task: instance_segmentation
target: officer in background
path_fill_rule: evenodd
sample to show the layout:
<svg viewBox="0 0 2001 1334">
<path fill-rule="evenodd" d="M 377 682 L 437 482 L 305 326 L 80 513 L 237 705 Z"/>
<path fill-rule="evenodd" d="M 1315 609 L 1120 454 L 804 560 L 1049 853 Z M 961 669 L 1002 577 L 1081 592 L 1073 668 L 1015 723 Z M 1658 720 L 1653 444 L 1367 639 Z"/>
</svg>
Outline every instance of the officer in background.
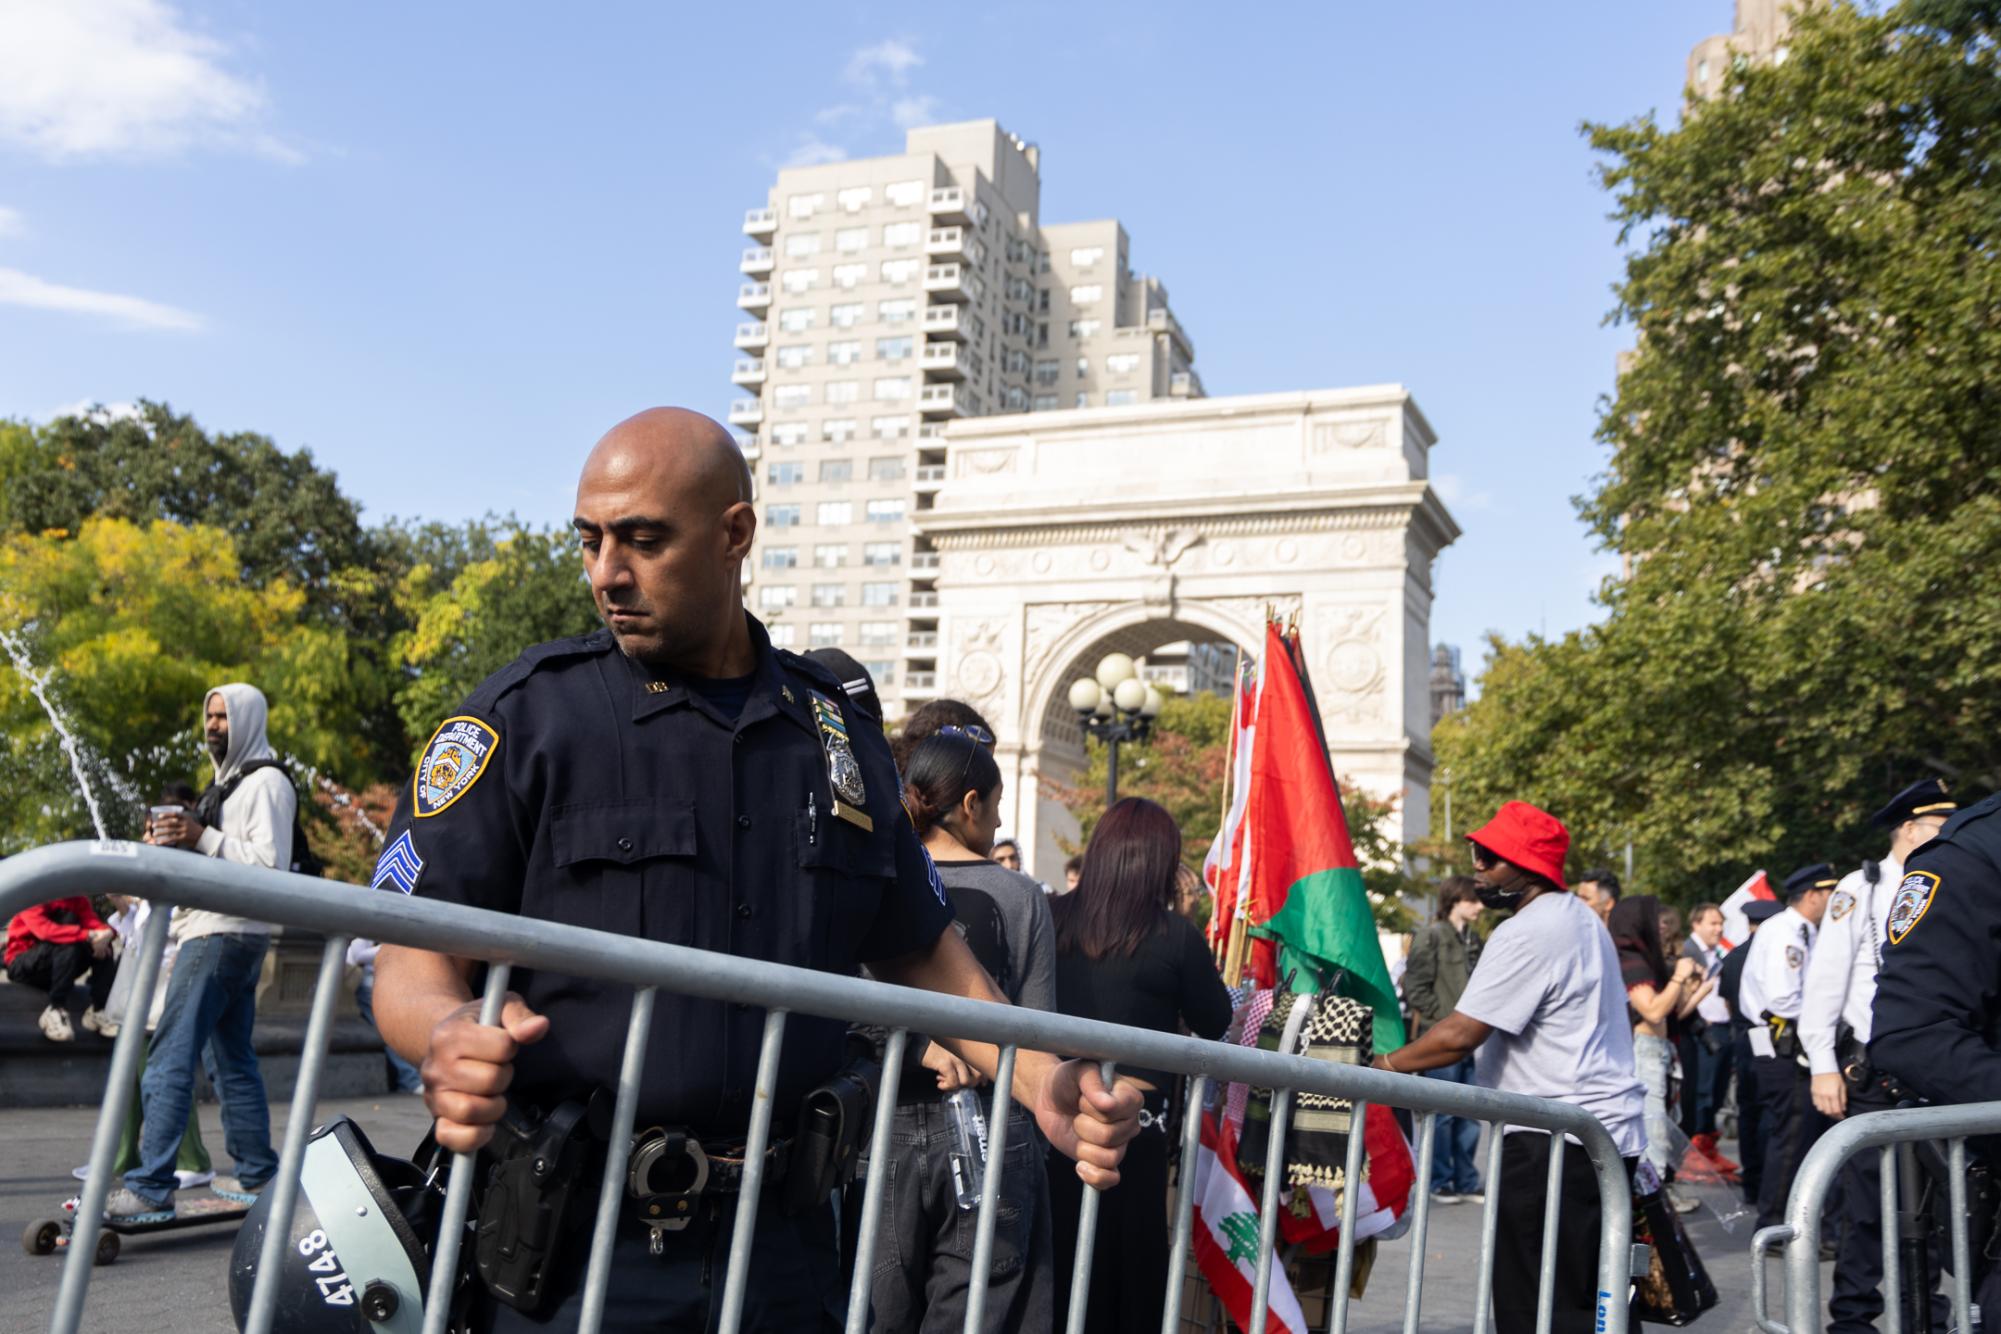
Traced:
<svg viewBox="0 0 2001 1334">
<path fill-rule="evenodd" d="M 1808 1058 L 1813 1104 L 1828 1119 L 1894 1107 L 1898 1101 L 1885 1078 L 1870 1068 L 1867 1055 L 1877 974 L 1881 965 L 1884 930 L 1903 871 L 1904 859 L 1934 836 L 1957 805 L 1935 778 L 1908 786 L 1872 817 L 1872 823 L 1890 830 L 1890 852 L 1879 862 L 1867 862 L 1843 878 L 1831 897 L 1809 963 L 1799 1023 L 1799 1038 Z M 1830 1308 L 1832 1334 L 1871 1330 L 1883 1310 L 1879 1155 L 1867 1151 L 1848 1158 L 1836 1192 L 1842 1224 Z M 1942 1330 L 1950 1317 L 1949 1303 L 1939 1294 L 1934 1299 L 1934 1323 Z"/>
<path fill-rule="evenodd" d="M 1807 965 L 1826 906 L 1837 881 L 1831 864 L 1819 863 L 1795 871 L 1785 882 L 1786 908 L 1756 933 L 1750 943 L 1740 993 L 1740 1011 L 1753 1022 L 1748 1037 L 1764 1116 L 1766 1141 L 1758 1199 L 1759 1227 L 1778 1224 L 1801 1160 L 1829 1123 L 1813 1106 L 1806 1060 L 1797 1031 Z"/>
<path fill-rule="evenodd" d="M 478 688 L 428 742 L 389 831 L 374 887 L 611 933 L 851 975 L 864 963 L 882 980 L 1005 1004 L 956 931 L 944 893 L 899 805 L 899 787 L 879 725 L 852 706 L 836 673 L 772 647 L 762 625 L 741 608 L 740 571 L 755 530 L 750 474 L 730 434 L 696 413 L 655 408 L 616 426 L 592 450 L 579 481 L 574 524 L 604 632 L 532 648 Z M 661 992 L 652 1024 L 636 1122 L 659 1153 L 649 1178 L 630 1177 L 606 1304 L 606 1330 L 709 1327 L 719 1306 L 764 1018 L 759 1009 Z M 451 1151 L 479 1149 L 509 1111 L 561 1124 L 560 1112 L 617 1085 L 631 988 L 521 969 L 496 1028 L 478 1024 L 481 967 L 469 959 L 385 945 L 378 959 L 377 1017 L 386 1039 L 421 1067 L 438 1143 Z M 829 1198 L 791 1210 L 779 1207 L 804 1096 L 838 1073 L 847 1023 L 793 1013 L 785 1028 L 772 1135 L 745 1316 L 747 1329 L 839 1329 L 844 1305 Z M 1103 1087 L 1094 1065 L 1020 1051 L 1013 1092 L 1089 1184 L 1108 1186 L 1137 1123 L 1138 1090 Z M 590 1157 L 570 1196 L 585 1203 L 552 1231 L 575 1234 L 548 1263 L 546 1299 L 525 1314 L 489 1280 L 476 1329 L 574 1328 L 601 1155 Z M 999 1059 L 992 1045 L 947 1041 L 953 1052 L 991 1078 Z M 481 1228 L 533 1224 L 494 1215 L 490 1183 Z"/>
<path fill-rule="evenodd" d="M 1931 1103 L 1948 1104 L 2001 1101 L 2001 814 L 2001 793 L 1952 814 L 1936 837 L 1910 854 L 1883 921 L 1883 965 L 1878 977 L 1869 1059 L 1874 1068 Z M 1976 1300 L 1984 1313 L 2001 1312 L 2001 1265 L 1976 1274 Z M 2001 1145 L 1991 1138 L 1969 1144 L 1994 1169 Z M 1974 1218 L 1973 1253 L 1980 1268 L 1980 1233 L 1995 1226 L 1991 1213 Z"/>
<path fill-rule="evenodd" d="M 1717 993 L 1729 1006 L 1732 1065 L 1736 1082 L 1739 1152 L 1741 1163 L 1740 1188 L 1746 1204 L 1758 1204 L 1766 1140 L 1764 1120 L 1749 1035 L 1755 1021 L 1746 1017 L 1741 1007 L 1741 988 L 1745 966 L 1750 956 L 1750 943 L 1764 924 L 1784 911 L 1783 904 L 1761 898 L 1748 903 L 1743 911 L 1751 937 L 1727 954 L 1719 972 Z"/>
</svg>

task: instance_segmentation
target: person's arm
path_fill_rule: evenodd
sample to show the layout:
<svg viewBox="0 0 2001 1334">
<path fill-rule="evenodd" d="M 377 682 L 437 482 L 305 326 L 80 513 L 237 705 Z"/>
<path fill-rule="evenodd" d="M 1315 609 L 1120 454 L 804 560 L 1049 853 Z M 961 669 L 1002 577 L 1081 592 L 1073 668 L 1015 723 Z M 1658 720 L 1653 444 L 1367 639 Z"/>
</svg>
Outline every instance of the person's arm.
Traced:
<svg viewBox="0 0 2001 1334">
<path fill-rule="evenodd" d="M 1851 872 L 1831 898 L 1805 972 L 1797 1034 L 1809 1063 L 1812 1102 L 1821 1114 L 1835 1120 L 1846 1116 L 1847 1084 L 1840 1071 L 1837 1049 L 1837 1033 L 1846 1001 L 1847 989 L 1860 939 L 1855 927 L 1861 916 L 1856 895 L 1872 893 L 1865 876 Z"/>
<path fill-rule="evenodd" d="M 1406 1003 L 1422 1024 L 1429 1021 L 1431 1016 L 1439 1011 L 1436 989 L 1438 949 L 1437 933 L 1428 926 L 1414 940 L 1404 975 L 1403 990 Z"/>
<path fill-rule="evenodd" d="M 1695 1011 L 1703 1000 L 1709 996 L 1714 988 L 1714 980 L 1704 977 L 1697 977 L 1692 975 L 1689 983 L 1684 985 L 1684 997 L 1677 1009 L 1676 1018 L 1684 1018 Z"/>
<path fill-rule="evenodd" d="M 243 833 L 239 836 L 227 835 L 218 827 L 203 827 L 194 844 L 195 850 L 205 855 L 242 864 L 288 870 L 292 863 L 291 836 L 298 800 L 290 782 L 279 769 L 267 768 L 248 775 L 229 799 L 244 812 Z"/>
<path fill-rule="evenodd" d="M 1652 1025 L 1664 1023 L 1670 1016 L 1687 1012 L 1696 965 L 1693 960 L 1683 959 L 1678 961 L 1673 974 L 1665 986 L 1658 989 L 1645 982 L 1627 987 L 1627 1002 L 1642 1022 Z"/>
<path fill-rule="evenodd" d="M 71 944 L 88 942 L 91 930 L 84 925 L 63 922 L 51 916 L 48 910 L 54 904 L 40 904 L 25 909 L 16 917 L 15 925 L 24 928 L 36 940 L 54 944 Z"/>
<path fill-rule="evenodd" d="M 1191 923 L 1177 916 L 1176 921 L 1184 944 L 1179 970 L 1180 994 L 1179 1005 L 1182 1021 L 1191 1033 L 1206 1039 L 1220 1038 L 1228 1029 L 1234 1012 L 1230 991 L 1223 982 L 1201 932 Z"/>
<path fill-rule="evenodd" d="M 1413 1074 L 1458 1063 L 1474 1053 L 1495 1031 L 1492 1026 L 1455 1011 L 1428 1028 L 1418 1039 L 1397 1050 L 1375 1057 L 1371 1064 L 1376 1068 L 1398 1073 Z"/>
<path fill-rule="evenodd" d="M 512 1062 L 519 1047 L 539 1041 L 548 1033 L 549 1019 L 530 1010 L 520 996 L 509 991 L 497 1028 L 479 1024 L 480 1003 L 469 984 L 475 964 L 438 953 L 385 944 L 378 955 L 374 1012 L 379 1032 L 392 1049 L 421 1068 L 426 1105 L 436 1119 L 435 1134 L 439 1145 L 454 1152 L 474 1150 L 490 1139 L 506 1108 L 505 1094 L 513 1076 Z"/>
</svg>

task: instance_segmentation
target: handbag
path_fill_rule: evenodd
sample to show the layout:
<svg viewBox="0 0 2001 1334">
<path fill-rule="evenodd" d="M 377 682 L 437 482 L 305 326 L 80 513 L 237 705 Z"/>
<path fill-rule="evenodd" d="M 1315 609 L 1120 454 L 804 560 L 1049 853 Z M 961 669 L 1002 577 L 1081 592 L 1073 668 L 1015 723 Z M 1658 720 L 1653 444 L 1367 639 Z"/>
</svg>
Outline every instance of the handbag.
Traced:
<svg viewBox="0 0 2001 1334">
<path fill-rule="evenodd" d="M 1675 1326 L 1687 1325 L 1718 1304 L 1718 1294 L 1708 1272 L 1650 1165 L 1643 1163 L 1635 1176 L 1634 1211 L 1634 1240 L 1650 1246 L 1649 1271 L 1636 1283 L 1635 1310 L 1640 1320 Z"/>
</svg>

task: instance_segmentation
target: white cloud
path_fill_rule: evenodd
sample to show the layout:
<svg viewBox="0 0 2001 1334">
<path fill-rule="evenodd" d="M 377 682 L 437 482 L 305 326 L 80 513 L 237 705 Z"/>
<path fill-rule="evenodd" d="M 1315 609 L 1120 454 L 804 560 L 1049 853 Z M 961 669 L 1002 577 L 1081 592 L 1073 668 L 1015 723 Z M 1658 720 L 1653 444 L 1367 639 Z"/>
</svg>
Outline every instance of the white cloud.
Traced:
<svg viewBox="0 0 2001 1334">
<path fill-rule="evenodd" d="M 938 97 L 910 89 L 911 76 L 926 63 L 914 42 L 899 38 L 890 38 L 853 50 L 841 71 L 842 98 L 811 113 L 812 129 L 800 132 L 796 145 L 776 165 L 783 167 L 809 166 L 845 160 L 852 155 L 848 143 L 871 139 L 889 127 L 901 131 L 936 122 L 941 103 Z"/>
<path fill-rule="evenodd" d="M 870 46 L 859 49 L 852 54 L 844 70 L 844 80 L 857 87 L 873 90 L 884 77 L 894 87 L 903 87 L 907 82 L 910 71 L 925 64 L 912 42 L 891 38 Z"/>
<path fill-rule="evenodd" d="M 56 284 L 12 268 L 0 268 L 0 304 L 97 317 L 127 329 L 185 332 L 199 331 L 204 323 L 201 317 L 191 312 L 136 296 L 92 290 Z"/>
<path fill-rule="evenodd" d="M 1488 509 L 1492 502 L 1491 494 L 1483 490 L 1470 490 L 1462 477 L 1454 473 L 1439 473 L 1430 478 L 1433 488 L 1441 499 L 1450 507 L 1466 513 Z"/>
<path fill-rule="evenodd" d="M 193 29 L 165 0 L 0 0 L 0 139 L 50 160 L 170 155 L 197 146 L 249 152 L 286 162 L 302 161 L 302 155 L 260 126 L 268 105 L 261 83 L 226 69 L 227 45 Z"/>
<path fill-rule="evenodd" d="M 892 104 L 890 110 L 891 121 L 899 128 L 908 129 L 930 123 L 936 119 L 938 98 L 927 94 L 922 94 L 898 98 Z"/>
<path fill-rule="evenodd" d="M 788 167 L 798 167 L 818 165 L 846 160 L 849 155 L 844 148 L 824 141 L 809 134 L 783 159 L 781 165 Z"/>
<path fill-rule="evenodd" d="M 9 206 L 0 205 L 0 240 L 19 238 L 28 234 L 24 215 L 18 210 Z"/>
</svg>

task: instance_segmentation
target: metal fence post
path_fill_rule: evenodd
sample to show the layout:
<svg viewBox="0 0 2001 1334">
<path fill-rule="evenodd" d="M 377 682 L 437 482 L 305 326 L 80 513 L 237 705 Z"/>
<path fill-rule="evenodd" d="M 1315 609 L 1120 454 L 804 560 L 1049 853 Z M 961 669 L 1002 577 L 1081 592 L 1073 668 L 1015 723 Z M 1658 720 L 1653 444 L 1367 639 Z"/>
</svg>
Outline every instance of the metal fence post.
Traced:
<svg viewBox="0 0 2001 1334">
<path fill-rule="evenodd" d="M 1482 1220 L 1480 1248 L 1478 1253 L 1473 1334 L 1486 1334 L 1492 1323 L 1492 1286 L 1498 1226 L 1498 1208 L 1501 1192 L 1501 1162 L 1504 1138 L 1503 1125 L 1497 1123 L 1490 1126 L 1485 1178 L 1486 1200 Z"/>
<path fill-rule="evenodd" d="M 1017 1049 L 1012 1044 L 1001 1048 L 989 1114 L 987 1156 L 982 1176 L 982 1195 L 977 1217 L 964 1325 L 965 1334 L 978 1334 L 983 1327 L 997 1213 L 1012 1104 L 1010 1094 Z"/>
<path fill-rule="evenodd" d="M 1881 1292 L 1884 1304 L 1884 1334 L 1901 1334 L 1903 1286 L 1898 1253 L 1901 1228 L 1899 1186 L 1899 1166 L 1895 1145 L 1885 1145 L 1879 1151 L 1879 1168 L 1881 1243 L 1883 1274 Z"/>
<path fill-rule="evenodd" d="M 1417 1161 L 1412 1189 L 1415 1199 L 1405 1303 L 1403 1334 L 1418 1334 L 1431 1195 L 1429 1186 L 1435 1153 L 1435 1145 L 1440 1117 L 1437 1113 L 1426 1113 L 1419 1119 Z"/>
<path fill-rule="evenodd" d="M 1208 1078 L 1198 1075 L 1190 1078 L 1183 1106 L 1183 1123 L 1175 1194 L 1162 1334 L 1175 1334 L 1179 1320 L 1185 1283 L 1187 1258 L 1191 1243 L 1196 1164 L 1200 1153 L 1200 1134 L 1208 1086 Z"/>
<path fill-rule="evenodd" d="M 445 1334 L 450 1308 L 449 1296 L 454 1290 L 475 1171 L 476 1152 L 453 1153 L 428 1290 L 431 1295 L 424 1313 L 423 1334 Z M 481 1026 L 499 1027 L 511 969 L 507 963 L 490 963 L 478 1018 Z"/>
<path fill-rule="evenodd" d="M 1102 1191 L 1087 1186 L 1082 1196 L 1076 1254 L 1071 1281 L 1068 1315 L 1066 1326 L 1067 1334 L 1084 1334 Z M 1100 1063 L 1100 1076 L 1107 1090 L 1114 1086 L 1115 1062 L 1107 1060 Z"/>
<path fill-rule="evenodd" d="M 1334 1271 L 1330 1330 L 1335 1334 L 1345 1334 L 1348 1322 L 1350 1289 L 1352 1284 L 1356 1240 L 1354 1234 L 1359 1204 L 1366 1117 L 1369 1109 L 1367 1103 L 1357 1100 L 1352 1104 L 1351 1127 L 1346 1148 L 1336 1261 Z"/>
<path fill-rule="evenodd" d="M 1549 1163 L 1547 1172 L 1542 1245 L 1540 1250 L 1536 1323 L 1537 1334 L 1549 1334 L 1552 1323 L 1558 1235 L 1560 1220 L 1564 1159 L 1567 1146 L 1566 1136 L 1553 1133 L 1550 1137 Z"/>
<path fill-rule="evenodd" d="M 787 1010 L 772 1008 L 767 1014 L 757 1068 L 748 1137 L 729 1254 L 719 1324 L 719 1334 L 737 1334 L 740 1325 L 762 1187 Z"/>
<path fill-rule="evenodd" d="M 1971 1305 L 1972 1284 L 1966 1184 L 1967 1150 L 1965 1137 L 1951 1139 L 1949 1147 L 1949 1203 L 1953 1281 L 1952 1299 L 1955 1329 L 1964 1333 L 1972 1330 Z"/>
<path fill-rule="evenodd" d="M 625 1195 L 626 1175 L 657 989 L 643 986 L 634 992 L 606 1156 L 584 1286 L 578 1329 L 579 1334 L 596 1334 L 602 1322 L 617 1230 L 619 1204 Z"/>
<path fill-rule="evenodd" d="M 844 1334 L 866 1334 L 870 1305 L 872 1269 L 879 1231 L 888 1158 L 892 1152 L 892 1132 L 908 1033 L 899 1027 L 890 1033 L 886 1044 L 882 1079 L 874 1115 L 862 1209 L 854 1245 L 855 1259 Z"/>
</svg>

